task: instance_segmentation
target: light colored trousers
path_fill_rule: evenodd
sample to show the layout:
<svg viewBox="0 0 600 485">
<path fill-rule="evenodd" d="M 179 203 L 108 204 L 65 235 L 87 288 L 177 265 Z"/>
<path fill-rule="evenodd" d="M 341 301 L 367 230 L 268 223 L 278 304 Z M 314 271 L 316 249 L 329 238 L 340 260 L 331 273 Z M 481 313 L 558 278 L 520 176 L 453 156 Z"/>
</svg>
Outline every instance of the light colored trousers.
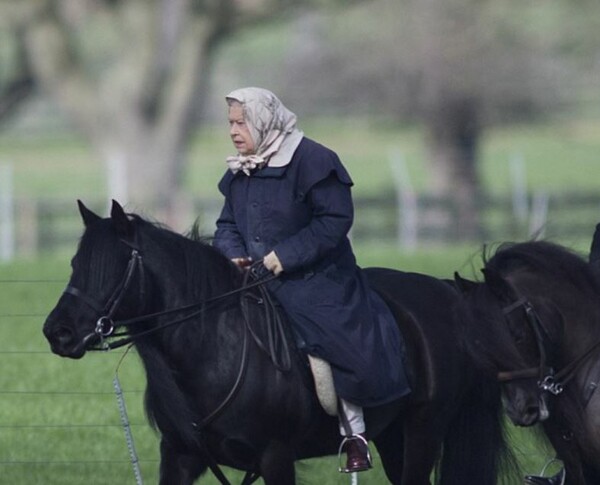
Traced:
<svg viewBox="0 0 600 485">
<path fill-rule="evenodd" d="M 346 417 L 353 436 L 355 434 L 364 433 L 366 429 L 364 420 L 362 407 L 353 404 L 348 402 L 343 399 L 340 399 L 342 411 Z M 341 436 L 346 436 L 347 432 L 340 419 L 339 428 Z"/>
</svg>

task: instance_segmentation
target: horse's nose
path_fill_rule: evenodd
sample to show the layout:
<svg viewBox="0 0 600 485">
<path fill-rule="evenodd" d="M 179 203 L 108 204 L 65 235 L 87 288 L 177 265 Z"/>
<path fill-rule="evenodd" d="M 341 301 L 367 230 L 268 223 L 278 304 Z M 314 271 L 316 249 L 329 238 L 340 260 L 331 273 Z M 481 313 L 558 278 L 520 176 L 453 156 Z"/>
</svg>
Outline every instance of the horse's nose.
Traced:
<svg viewBox="0 0 600 485">
<path fill-rule="evenodd" d="M 539 420 L 540 414 L 540 409 L 538 405 L 531 405 L 526 407 L 524 411 L 521 416 L 518 424 L 525 427 L 534 425 Z"/>
<path fill-rule="evenodd" d="M 45 336 L 51 345 L 53 349 L 61 348 L 65 348 L 73 343 L 75 339 L 75 335 L 73 331 L 68 327 L 64 325 L 52 325 L 54 326 L 45 325 L 43 330 Z"/>
<path fill-rule="evenodd" d="M 547 411 L 544 408 L 544 403 L 533 389 L 511 386 L 507 388 L 507 398 L 505 402 L 506 412 L 514 425 L 526 427 L 534 425 L 542 419 Z"/>
</svg>

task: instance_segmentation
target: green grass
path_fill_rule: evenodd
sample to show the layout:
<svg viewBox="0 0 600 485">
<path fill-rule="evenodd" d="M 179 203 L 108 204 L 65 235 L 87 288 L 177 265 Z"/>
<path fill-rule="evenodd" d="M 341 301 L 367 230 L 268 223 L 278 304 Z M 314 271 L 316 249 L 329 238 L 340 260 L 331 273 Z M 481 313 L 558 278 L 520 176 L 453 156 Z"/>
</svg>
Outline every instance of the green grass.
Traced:
<svg viewBox="0 0 600 485">
<path fill-rule="evenodd" d="M 117 367 L 123 389 L 144 480 L 148 483 L 156 483 L 158 470 L 158 438 L 146 423 L 142 406 L 142 392 L 145 376 L 134 351 L 123 357 L 124 352 L 90 353 L 78 361 L 60 358 L 50 353 L 41 331 L 42 323 L 61 293 L 69 273 L 68 258 L 56 257 L 29 261 L 20 261 L 0 266 L 0 355 L 2 370 L 0 377 L 0 483 L 62 485 L 135 483 L 112 385 Z M 469 266 L 473 256 L 470 248 L 458 247 L 443 252 L 421 250 L 407 256 L 385 246 L 366 246 L 355 249 L 364 266 L 382 265 L 427 273 L 447 278 L 458 265 Z M 332 457 L 299 462 L 297 466 L 299 483 L 346 484 L 349 479 L 337 473 L 337 459 Z M 551 454 L 532 439 L 531 432 L 510 428 L 514 434 L 513 443 L 525 473 L 537 473 Z M 379 485 L 386 483 L 380 465 L 374 470 L 361 476 L 360 484 Z M 227 470 L 227 474 L 238 484 L 240 479 L 238 472 Z M 201 483 L 212 485 L 219 483 L 211 476 L 207 476 Z"/>
</svg>

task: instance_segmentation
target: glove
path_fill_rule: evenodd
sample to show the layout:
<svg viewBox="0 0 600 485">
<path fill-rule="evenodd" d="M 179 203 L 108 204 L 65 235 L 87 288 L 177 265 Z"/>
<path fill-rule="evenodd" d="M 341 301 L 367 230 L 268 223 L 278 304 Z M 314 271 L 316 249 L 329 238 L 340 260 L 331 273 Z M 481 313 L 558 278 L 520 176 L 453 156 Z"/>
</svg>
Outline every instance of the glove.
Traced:
<svg viewBox="0 0 600 485">
<path fill-rule="evenodd" d="M 283 270 L 282 264 L 274 251 L 269 252 L 263 259 L 263 264 L 267 270 L 273 272 L 276 276 L 280 274 Z"/>
<path fill-rule="evenodd" d="M 252 259 L 248 257 L 241 257 L 239 258 L 232 258 L 231 261 L 241 270 L 245 270 L 249 268 L 252 263 Z"/>
</svg>

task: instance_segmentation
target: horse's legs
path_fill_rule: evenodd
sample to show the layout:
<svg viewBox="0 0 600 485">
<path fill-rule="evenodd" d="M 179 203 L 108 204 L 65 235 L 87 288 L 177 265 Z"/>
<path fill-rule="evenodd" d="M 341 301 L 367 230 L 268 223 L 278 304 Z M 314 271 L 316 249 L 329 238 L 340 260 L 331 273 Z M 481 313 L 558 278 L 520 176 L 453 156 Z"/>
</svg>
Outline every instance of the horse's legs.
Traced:
<svg viewBox="0 0 600 485">
<path fill-rule="evenodd" d="M 404 464 L 401 483 L 405 485 L 430 485 L 430 477 L 436 461 L 440 453 L 444 430 L 442 424 L 436 422 L 435 415 L 430 411 L 421 410 L 421 412 L 415 412 L 406 416 L 404 422 Z"/>
<path fill-rule="evenodd" d="M 403 434 L 403 423 L 401 419 L 397 419 L 373 440 L 377 448 L 385 472 L 388 479 L 392 485 L 400 485 L 402 477 L 404 445 Z"/>
<path fill-rule="evenodd" d="M 192 485 L 197 478 L 206 470 L 207 466 L 203 461 L 198 453 L 194 454 L 190 453 L 184 453 L 170 445 L 166 439 L 162 437 L 160 445 L 160 452 L 161 456 L 160 467 L 160 474 L 159 485 Z"/>
<path fill-rule="evenodd" d="M 293 451 L 290 446 L 280 442 L 272 441 L 267 447 L 262 454 L 259 465 L 260 473 L 264 481 L 265 485 L 295 485 L 295 472 L 294 463 L 295 457 Z"/>
</svg>

